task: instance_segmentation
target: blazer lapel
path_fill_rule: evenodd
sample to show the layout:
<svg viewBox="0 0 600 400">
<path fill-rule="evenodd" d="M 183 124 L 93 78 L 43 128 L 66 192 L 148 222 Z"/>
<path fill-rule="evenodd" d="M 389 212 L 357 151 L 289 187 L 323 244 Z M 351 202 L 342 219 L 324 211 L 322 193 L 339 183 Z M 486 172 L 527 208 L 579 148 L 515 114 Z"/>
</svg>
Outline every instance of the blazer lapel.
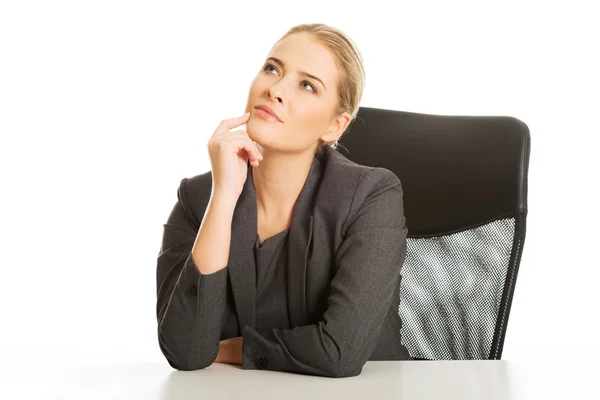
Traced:
<svg viewBox="0 0 600 400">
<path fill-rule="evenodd" d="M 306 288 L 308 256 L 312 238 L 314 220 L 312 214 L 314 202 L 322 175 L 320 158 L 315 157 L 308 175 L 294 208 L 289 234 L 287 266 L 288 313 L 292 327 L 307 325 L 308 320 L 307 311 L 307 299 Z"/>
<path fill-rule="evenodd" d="M 255 329 L 256 305 L 256 267 L 254 255 L 254 247 L 257 236 L 257 214 L 256 195 L 251 173 L 251 166 L 248 162 L 249 171 L 241 194 L 238 200 L 233 216 L 228 268 L 231 282 L 240 330 L 241 332 L 246 324 Z M 307 324 L 306 273 L 308 256 L 311 243 L 314 220 L 312 214 L 314 200 L 318 190 L 322 175 L 322 162 L 319 157 L 314 157 L 307 178 L 294 207 L 288 238 L 287 275 L 288 311 L 292 327 L 301 326 Z"/>
</svg>

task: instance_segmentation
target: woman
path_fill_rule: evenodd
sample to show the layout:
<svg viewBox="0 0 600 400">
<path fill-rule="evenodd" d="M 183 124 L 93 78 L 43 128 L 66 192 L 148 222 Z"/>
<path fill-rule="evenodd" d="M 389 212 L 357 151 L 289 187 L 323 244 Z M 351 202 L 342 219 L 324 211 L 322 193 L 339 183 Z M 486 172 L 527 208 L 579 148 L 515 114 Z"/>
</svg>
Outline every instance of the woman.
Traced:
<svg viewBox="0 0 600 400">
<path fill-rule="evenodd" d="M 367 360 L 403 360 L 412 359 L 401 342 L 399 308 L 400 271 L 405 258 L 407 230 L 403 211 L 401 182 L 390 170 L 356 164 L 335 151 L 337 142 L 357 113 L 363 90 L 364 74 L 360 55 L 350 39 L 337 29 L 321 24 L 306 24 L 292 28 L 275 45 L 250 87 L 245 116 L 222 121 L 207 144 L 213 170 L 179 182 L 178 199 L 166 223 L 157 264 L 157 308 L 159 347 L 172 367 L 182 370 L 200 369 L 217 362 L 241 364 L 244 369 L 265 369 L 333 377 L 358 376 Z M 232 129 L 246 123 L 246 131 Z"/>
</svg>

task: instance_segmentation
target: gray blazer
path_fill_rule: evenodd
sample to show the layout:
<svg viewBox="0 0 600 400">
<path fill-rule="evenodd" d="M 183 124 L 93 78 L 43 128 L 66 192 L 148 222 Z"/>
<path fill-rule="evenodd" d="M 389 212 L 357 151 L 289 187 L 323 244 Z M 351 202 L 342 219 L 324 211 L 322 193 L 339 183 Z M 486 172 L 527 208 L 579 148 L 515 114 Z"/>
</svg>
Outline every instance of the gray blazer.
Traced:
<svg viewBox="0 0 600 400">
<path fill-rule="evenodd" d="M 181 370 L 196 370 L 212 365 L 218 353 L 222 330 L 227 314 L 227 291 L 232 290 L 238 322 L 243 334 L 242 369 L 263 369 L 333 377 L 357 376 L 367 360 L 408 360 L 413 359 L 401 342 L 402 322 L 399 315 L 401 268 L 405 259 L 407 230 L 403 207 L 403 192 L 399 178 L 387 169 L 356 164 L 329 146 L 313 158 L 309 174 L 294 207 L 289 234 L 287 291 L 289 299 L 287 306 L 293 329 L 270 329 L 260 332 L 255 329 L 256 278 L 252 254 L 257 232 L 256 198 L 252 179 L 247 179 L 234 211 L 228 265 L 222 270 L 206 275 L 200 274 L 191 256 L 191 250 L 211 196 L 212 176 L 210 172 L 181 180 L 177 193 L 178 199 L 166 223 L 157 262 L 157 300 L 158 338 L 160 349 L 172 367 Z"/>
</svg>

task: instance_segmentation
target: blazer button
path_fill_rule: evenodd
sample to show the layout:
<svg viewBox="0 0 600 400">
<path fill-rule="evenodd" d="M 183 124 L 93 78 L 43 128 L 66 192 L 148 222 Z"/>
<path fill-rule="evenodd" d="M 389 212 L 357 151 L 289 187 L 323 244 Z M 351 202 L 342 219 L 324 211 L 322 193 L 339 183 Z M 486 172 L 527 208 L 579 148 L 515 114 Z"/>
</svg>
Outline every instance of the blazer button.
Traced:
<svg viewBox="0 0 600 400">
<path fill-rule="evenodd" d="M 190 296 L 196 296 L 197 294 L 197 289 L 195 285 L 192 285 L 188 287 L 187 291 Z"/>
<path fill-rule="evenodd" d="M 257 365 L 259 369 L 263 369 L 267 367 L 268 363 L 267 359 L 263 356 L 262 355 L 258 358 L 257 363 Z"/>
</svg>

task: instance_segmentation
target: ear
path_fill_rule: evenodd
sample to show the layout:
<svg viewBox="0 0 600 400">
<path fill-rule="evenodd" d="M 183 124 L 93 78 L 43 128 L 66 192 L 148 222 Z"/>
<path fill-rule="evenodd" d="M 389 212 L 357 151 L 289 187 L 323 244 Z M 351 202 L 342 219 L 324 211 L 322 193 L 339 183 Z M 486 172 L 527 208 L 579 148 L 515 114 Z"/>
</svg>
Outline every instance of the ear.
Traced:
<svg viewBox="0 0 600 400">
<path fill-rule="evenodd" d="M 344 112 L 334 120 L 328 129 L 326 134 L 322 135 L 320 139 L 327 143 L 332 143 L 339 139 L 340 136 L 344 133 L 352 118 L 351 114 L 347 112 Z"/>
</svg>

